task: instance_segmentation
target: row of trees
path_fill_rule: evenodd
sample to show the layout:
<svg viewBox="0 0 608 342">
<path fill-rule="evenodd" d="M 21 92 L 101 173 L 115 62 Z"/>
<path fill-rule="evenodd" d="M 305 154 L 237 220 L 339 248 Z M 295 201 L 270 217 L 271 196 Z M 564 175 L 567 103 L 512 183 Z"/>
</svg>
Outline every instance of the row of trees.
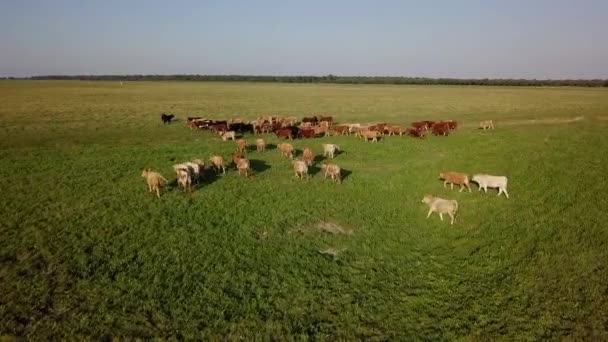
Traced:
<svg viewBox="0 0 608 342">
<path fill-rule="evenodd" d="M 608 87 L 608 79 L 604 80 L 600 79 L 585 80 L 581 79 L 551 80 L 521 79 L 487 79 L 428 78 L 420 77 L 380 77 L 358 76 L 336 76 L 331 74 L 324 76 L 266 76 L 244 75 L 76 75 L 72 76 L 60 75 L 34 76 L 26 79 L 41 80 L 77 80 L 100 81 L 187 81 L 262 82 L 303 83 L 325 83 L 348 84 L 399 84 L 422 85 L 462 85 L 485 86 L 570 86 L 593 87 Z"/>
</svg>

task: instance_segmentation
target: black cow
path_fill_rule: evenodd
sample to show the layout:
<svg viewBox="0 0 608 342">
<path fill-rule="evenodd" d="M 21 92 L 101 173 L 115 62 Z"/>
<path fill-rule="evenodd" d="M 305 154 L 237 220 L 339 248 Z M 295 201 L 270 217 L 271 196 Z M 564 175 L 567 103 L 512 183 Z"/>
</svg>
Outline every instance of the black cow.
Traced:
<svg viewBox="0 0 608 342">
<path fill-rule="evenodd" d="M 162 113 L 161 115 L 161 119 L 163 122 L 163 124 L 170 124 L 172 120 L 175 116 L 172 114 L 166 115 L 168 114 Z"/>
</svg>

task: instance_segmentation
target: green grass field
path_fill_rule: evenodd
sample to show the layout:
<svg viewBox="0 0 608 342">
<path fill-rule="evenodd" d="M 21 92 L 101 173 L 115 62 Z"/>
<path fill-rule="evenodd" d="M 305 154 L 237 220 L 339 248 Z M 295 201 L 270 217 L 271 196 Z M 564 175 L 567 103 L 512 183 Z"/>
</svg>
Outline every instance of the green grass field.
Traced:
<svg viewBox="0 0 608 342">
<path fill-rule="evenodd" d="M 558 88 L 367 86 L 231 83 L 138 83 L 2 81 L 0 87 L 0 335 L 23 337 L 27 340 L 154 337 L 186 339 L 451 340 L 608 339 L 608 226 L 606 222 L 608 154 L 608 89 Z M 348 136 L 294 141 L 297 148 L 311 147 L 320 155 L 322 142 L 335 142 L 345 151 L 334 160 L 349 173 L 341 186 L 324 180 L 317 167 L 311 181 L 298 181 L 293 175 L 290 163 L 274 149 L 265 153 L 249 152 L 256 174 L 248 180 L 233 172 L 210 179 L 188 196 L 170 185 L 159 200 L 148 192 L 140 170 L 149 166 L 174 182 L 173 162 L 233 152 L 235 145 L 206 132 L 192 131 L 183 124 L 186 116 L 255 118 L 265 112 L 299 117 L 315 112 L 331 112 L 339 122 L 376 122 L 407 123 L 420 119 L 456 119 L 463 126 L 447 138 L 430 136 L 425 140 L 393 136 L 372 145 Z M 490 193 L 449 191 L 436 177 L 442 170 L 508 175 L 510 199 Z M 427 219 L 422 197 L 427 193 L 460 201 L 460 209 L 454 226 L 434 215 Z M 353 234 L 329 234 L 316 229 L 325 222 L 339 225 Z M 177 113 L 179 121 L 164 127 L 158 116 L 164 111 Z M 497 129 L 488 133 L 475 129 L 482 119 L 494 119 Z M 341 251 L 335 260 L 317 252 L 328 247 Z M 265 139 L 275 144 L 279 141 L 269 134 Z"/>
</svg>

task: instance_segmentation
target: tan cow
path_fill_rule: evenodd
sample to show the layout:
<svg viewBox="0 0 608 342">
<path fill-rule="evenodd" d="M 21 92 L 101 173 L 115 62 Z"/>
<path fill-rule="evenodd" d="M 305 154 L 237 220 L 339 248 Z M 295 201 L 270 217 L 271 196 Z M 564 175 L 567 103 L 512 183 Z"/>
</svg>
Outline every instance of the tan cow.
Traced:
<svg viewBox="0 0 608 342">
<path fill-rule="evenodd" d="M 336 151 L 340 151 L 340 147 L 338 145 L 334 144 L 322 144 L 324 152 L 323 156 L 326 157 L 333 159 Z"/>
<path fill-rule="evenodd" d="M 293 160 L 292 163 L 295 175 L 297 177 L 302 180 L 305 176 L 308 180 L 309 179 L 308 170 L 308 166 L 307 166 L 306 162 L 299 160 Z"/>
<path fill-rule="evenodd" d="M 342 180 L 341 169 L 338 165 L 334 164 L 329 164 L 323 163 L 322 165 L 322 169 L 325 173 L 324 178 L 326 179 L 328 175 L 331 177 L 332 181 L 334 181 L 340 184 Z"/>
<path fill-rule="evenodd" d="M 258 152 L 265 152 L 266 147 L 266 143 L 265 143 L 264 139 L 258 138 L 260 139 L 256 139 L 256 148 Z"/>
<path fill-rule="evenodd" d="M 247 177 L 250 170 L 250 163 L 248 159 L 244 158 L 239 158 L 236 163 L 236 167 L 238 171 L 239 176 L 243 172 L 246 178 Z"/>
<path fill-rule="evenodd" d="M 293 155 L 294 149 L 293 145 L 292 145 L 288 143 L 282 143 L 278 145 L 278 150 L 280 151 L 281 155 L 288 157 L 291 159 L 293 159 Z"/>
<path fill-rule="evenodd" d="M 314 155 L 313 151 L 309 148 L 305 148 L 303 151 L 302 160 L 307 164 L 305 165 L 310 166 L 313 164 L 314 160 Z"/>
<path fill-rule="evenodd" d="M 213 165 L 214 169 L 215 169 L 216 173 L 222 170 L 222 173 L 225 174 L 225 162 L 223 157 L 221 156 L 215 155 L 211 157 L 210 156 L 210 160 Z"/>
<path fill-rule="evenodd" d="M 362 133 L 362 136 L 365 141 L 377 142 L 380 136 L 381 136 L 380 132 L 376 131 L 367 131 Z"/>
<path fill-rule="evenodd" d="M 450 216 L 452 225 L 454 222 L 456 213 L 458 209 L 458 204 L 456 200 L 447 200 L 437 197 L 430 195 L 425 195 L 421 202 L 429 205 L 429 210 L 427 216 L 427 220 L 433 212 L 437 212 L 439 215 L 441 220 L 443 221 L 443 214 L 446 213 Z"/>
<path fill-rule="evenodd" d="M 150 168 L 142 170 L 142 177 L 145 178 L 150 192 L 156 191 L 157 197 L 160 198 L 160 191 L 165 185 L 167 181 L 160 173 L 154 172 Z"/>
<path fill-rule="evenodd" d="M 240 139 L 236 141 L 237 147 L 237 151 L 241 153 L 246 153 L 247 148 L 248 144 L 246 140 L 242 139 Z"/>
<path fill-rule="evenodd" d="M 479 127 L 484 130 L 489 129 L 494 129 L 493 120 L 484 120 L 486 121 L 481 121 Z"/>
</svg>

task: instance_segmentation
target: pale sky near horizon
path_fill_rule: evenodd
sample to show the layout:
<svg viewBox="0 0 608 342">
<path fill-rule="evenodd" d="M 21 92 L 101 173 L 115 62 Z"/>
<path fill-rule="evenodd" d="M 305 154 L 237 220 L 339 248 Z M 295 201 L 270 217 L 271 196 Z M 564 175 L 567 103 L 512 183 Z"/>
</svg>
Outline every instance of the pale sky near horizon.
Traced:
<svg viewBox="0 0 608 342">
<path fill-rule="evenodd" d="M 277 0 L 240 1 L 152 0 L 0 0 L 0 76 L 25 76 L 59 74 L 222 74 L 275 75 L 321 75 L 418 76 L 422 77 L 574 79 L 608 78 L 608 0 L 513 0 L 409 1 L 311 0 L 307 1 Z"/>
</svg>

